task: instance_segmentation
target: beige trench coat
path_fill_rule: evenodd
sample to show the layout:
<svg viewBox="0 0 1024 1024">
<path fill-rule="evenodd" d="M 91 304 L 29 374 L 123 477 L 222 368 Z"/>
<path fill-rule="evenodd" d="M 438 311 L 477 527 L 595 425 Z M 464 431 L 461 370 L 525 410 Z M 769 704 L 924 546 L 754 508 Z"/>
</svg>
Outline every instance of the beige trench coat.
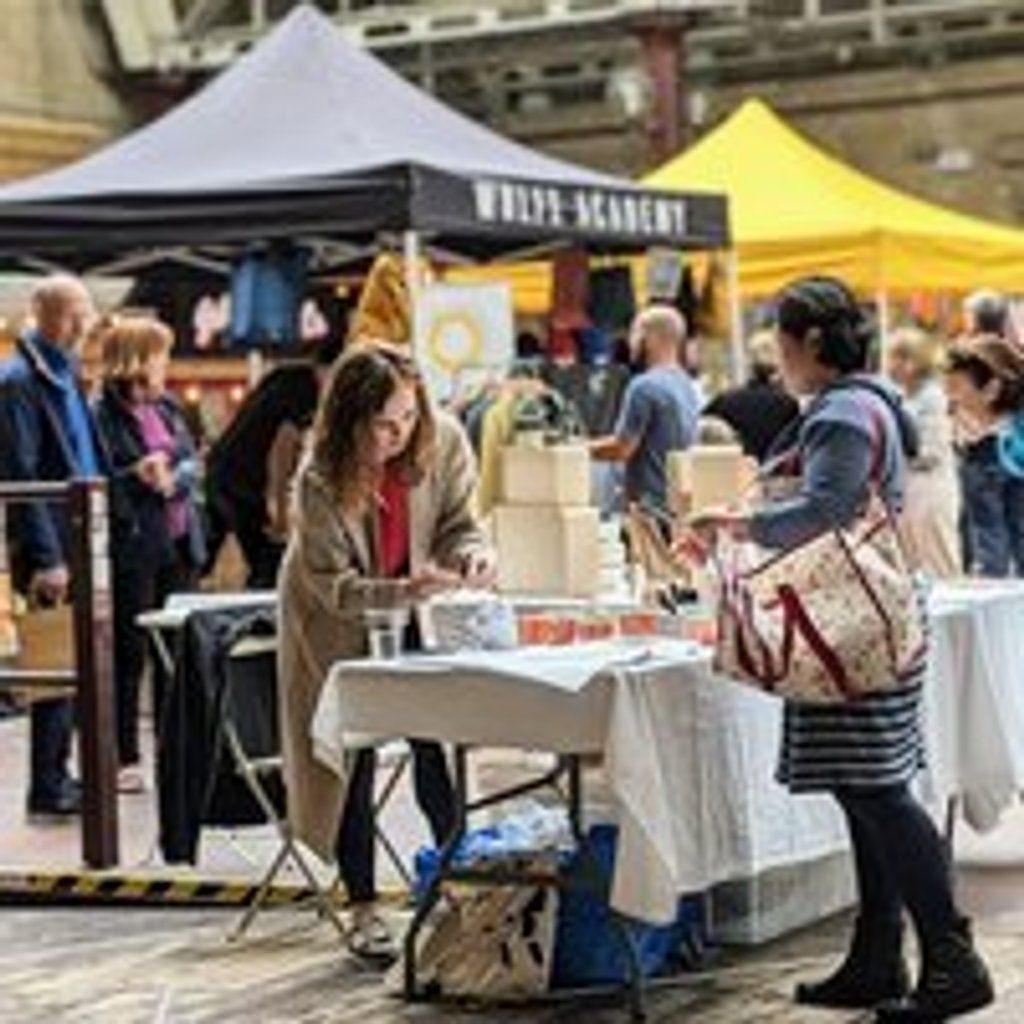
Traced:
<svg viewBox="0 0 1024 1024">
<path fill-rule="evenodd" d="M 344 781 L 313 757 L 310 727 L 323 683 L 334 661 L 361 656 L 367 648 L 361 610 L 373 602 L 373 579 L 379 575 L 373 518 L 356 518 L 344 513 L 314 463 L 307 456 L 297 472 L 291 535 L 279 577 L 280 639 L 278 660 L 280 716 L 289 820 L 296 836 L 327 861 L 332 861 L 344 796 Z M 463 556 L 488 549 L 487 541 L 471 508 L 477 475 L 472 451 L 460 424 L 446 414 L 437 413 L 437 455 L 424 480 L 410 491 L 410 560 L 413 573 L 430 560 L 452 569 Z"/>
</svg>

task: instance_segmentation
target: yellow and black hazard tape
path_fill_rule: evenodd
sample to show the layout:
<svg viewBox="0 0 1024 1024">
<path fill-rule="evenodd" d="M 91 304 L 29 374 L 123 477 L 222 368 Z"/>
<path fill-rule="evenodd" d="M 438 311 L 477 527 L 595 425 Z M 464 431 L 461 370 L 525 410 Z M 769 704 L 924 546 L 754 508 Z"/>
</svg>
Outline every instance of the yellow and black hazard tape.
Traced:
<svg viewBox="0 0 1024 1024">
<path fill-rule="evenodd" d="M 29 903 L 98 903 L 130 905 L 246 906 L 254 900 L 259 889 L 258 885 L 229 881 L 148 876 L 132 876 L 100 872 L 0 871 L 0 904 Z M 265 905 L 277 906 L 298 904 L 313 898 L 313 891 L 308 887 L 293 885 L 273 885 L 265 898 Z M 343 897 L 342 890 L 335 890 L 331 896 L 340 903 Z"/>
</svg>

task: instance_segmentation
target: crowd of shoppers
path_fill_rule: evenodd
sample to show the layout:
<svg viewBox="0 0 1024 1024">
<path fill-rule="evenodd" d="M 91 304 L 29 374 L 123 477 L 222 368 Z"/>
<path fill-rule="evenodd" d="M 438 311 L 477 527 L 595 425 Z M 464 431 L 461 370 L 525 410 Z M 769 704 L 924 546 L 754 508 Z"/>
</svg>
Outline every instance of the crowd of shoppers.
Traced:
<svg viewBox="0 0 1024 1024">
<path fill-rule="evenodd" d="M 493 585 L 495 560 L 472 506 L 477 477 L 470 443 L 457 421 L 433 407 L 412 357 L 386 340 L 323 347 L 320 360 L 279 366 L 254 390 L 202 466 L 181 409 L 165 386 L 173 337 L 164 324 L 142 314 L 97 318 L 83 283 L 63 274 L 43 280 L 32 293 L 30 325 L 0 372 L 0 478 L 23 481 L 105 477 L 110 489 L 117 741 L 122 791 L 143 789 L 138 718 L 146 645 L 135 619 L 177 590 L 194 589 L 227 531 L 235 533 L 248 563 L 250 587 L 278 587 L 281 637 L 279 669 L 288 810 L 296 836 L 338 865 L 353 906 L 352 948 L 371 959 L 393 956 L 393 941 L 376 908 L 373 810 L 374 750 L 356 754 L 345 786 L 314 759 L 308 733 L 319 690 L 331 662 L 367 651 L 367 614 L 403 611 L 432 591 Z M 698 441 L 702 415 L 762 464 L 769 496 L 755 511 L 721 510 L 704 516 L 681 540 L 679 550 L 698 559 L 719 532 L 783 552 L 854 519 L 872 488 L 899 519 L 912 563 L 930 577 L 1024 574 L 1024 354 L 1010 336 L 1007 304 L 994 293 L 977 293 L 965 303 L 966 334 L 948 347 L 911 328 L 884 339 L 884 377 L 869 372 L 876 335 L 862 307 L 840 280 L 818 276 L 794 283 L 777 297 L 774 330 L 752 341 L 750 379 L 706 403 L 684 359 L 688 327 L 677 309 L 655 305 L 637 314 L 630 341 L 633 369 L 612 434 L 589 442 L 594 458 L 624 465 L 625 500 L 662 511 L 670 507 L 665 457 Z M 942 840 L 909 788 L 923 758 L 919 718 L 924 659 L 887 692 L 854 704 L 825 707 L 790 701 L 785 704 L 779 778 L 795 792 L 827 791 L 846 815 L 855 857 L 860 908 L 848 957 L 832 977 L 797 988 L 797 1001 L 821 1006 L 874 1008 L 879 1021 L 924 1021 L 965 1012 L 992 1000 L 991 982 L 956 903 Z M 9 517 L 11 563 L 17 588 L 40 607 L 68 600 L 68 519 L 57 503 L 19 506 Z M 80 789 L 67 770 L 74 709 L 69 700 L 35 700 L 31 713 L 30 813 L 72 815 L 80 810 Z M 416 795 L 439 845 L 454 823 L 452 787 L 439 745 L 411 737 Z M 910 914 L 923 955 L 922 975 L 911 989 L 903 954 L 903 910 Z M 414 616 L 404 624 L 406 648 L 419 645 Z M 89 339 L 88 381 L 78 356 Z M 293 495 L 290 519 L 281 510 L 288 489 Z M 294 487 L 271 486 L 275 475 Z"/>
</svg>

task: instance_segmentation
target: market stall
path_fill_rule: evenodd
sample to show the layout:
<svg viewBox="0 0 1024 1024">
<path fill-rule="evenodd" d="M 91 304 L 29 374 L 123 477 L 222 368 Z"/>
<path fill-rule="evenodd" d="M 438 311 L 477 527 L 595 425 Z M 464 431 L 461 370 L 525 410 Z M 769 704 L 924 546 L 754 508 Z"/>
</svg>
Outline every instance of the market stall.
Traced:
<svg viewBox="0 0 1024 1024">
<path fill-rule="evenodd" d="M 539 247 L 584 246 L 599 252 L 639 252 L 654 244 L 685 249 L 728 245 L 726 203 L 720 196 L 660 193 L 542 155 L 496 134 L 449 109 L 346 40 L 325 16 L 303 4 L 224 74 L 166 115 L 73 165 L 0 189 L 0 267 L 41 272 L 58 269 L 123 276 L 175 264 L 229 267 L 242 253 L 280 243 L 303 249 L 313 270 L 328 273 L 387 249 L 404 257 L 407 288 L 415 303 L 424 256 L 451 261 L 486 260 Z"/>
<path fill-rule="evenodd" d="M 984 286 L 1016 293 L 1024 291 L 1024 230 L 966 215 L 895 189 L 832 156 L 796 130 L 761 99 L 750 99 L 698 142 L 641 179 L 644 186 L 672 191 L 711 191 L 728 196 L 734 245 L 736 282 L 742 299 L 768 297 L 788 282 L 802 275 L 828 273 L 841 277 L 862 294 L 880 300 L 921 290 L 963 292 Z M 518 309 L 538 313 L 550 302 L 551 267 L 541 262 L 519 264 L 511 274 Z"/>
<path fill-rule="evenodd" d="M 683 191 L 707 189 L 728 194 L 732 216 L 740 292 L 745 297 L 766 297 L 794 278 L 814 272 L 838 275 L 863 295 L 884 297 L 922 289 L 962 292 L 983 286 L 1014 292 L 1024 290 L 1024 231 L 954 211 L 893 188 L 834 157 L 792 127 L 762 100 L 752 98 L 699 142 L 642 179 L 646 186 Z"/>
<path fill-rule="evenodd" d="M 336 665 L 322 693 L 311 731 L 317 756 L 332 770 L 341 771 L 347 745 L 374 737 L 404 736 L 410 731 L 462 747 L 518 747 L 563 755 L 600 754 L 619 826 L 619 845 L 611 897 L 613 907 L 637 920 L 668 921 L 680 893 L 705 891 L 718 882 L 752 877 L 777 866 L 807 863 L 846 847 L 845 826 L 834 802 L 822 795 L 791 799 L 773 777 L 781 718 L 778 701 L 712 674 L 708 650 L 695 643 L 650 636 L 555 647 L 403 657 L 389 661 L 355 661 Z M 940 808 L 951 798 L 961 799 L 973 826 L 988 829 L 1024 788 L 1024 706 L 1017 685 L 1012 623 L 1024 613 L 1024 587 L 967 582 L 938 587 L 930 599 L 934 638 L 928 683 L 926 790 Z M 982 674 L 965 671 L 984 661 Z"/>
<path fill-rule="evenodd" d="M 387 250 L 401 260 L 421 362 L 431 350 L 426 266 L 476 264 L 573 246 L 596 254 L 641 253 L 653 246 L 682 250 L 728 248 L 727 205 L 721 195 L 661 192 L 556 159 L 509 140 L 448 108 L 345 39 L 332 22 L 310 6 L 301 5 L 237 63 L 169 113 L 75 164 L 0 189 L 0 266 L 36 272 L 60 267 L 86 273 L 144 276 L 141 303 L 153 307 L 153 296 L 178 287 L 173 279 L 221 277 L 220 289 L 202 284 L 180 329 L 184 343 L 192 332 L 246 338 L 257 333 L 240 313 L 243 294 L 265 308 L 274 292 L 274 329 L 265 331 L 267 346 L 285 349 L 298 333 L 300 299 L 316 283 L 328 286 L 344 275 L 359 284 L 372 257 Z M 456 327 L 446 362 L 456 369 L 473 358 L 478 336 L 465 343 L 467 320 L 471 335 L 487 334 L 495 321 L 466 315 L 467 303 L 446 319 Z M 213 383 L 199 372 L 192 365 L 181 389 L 193 393 Z M 503 341 L 510 361 L 514 334 L 505 285 Z"/>
<path fill-rule="evenodd" d="M 222 257 L 251 243 L 287 240 L 309 244 L 318 260 L 338 263 L 412 231 L 436 253 L 463 260 L 487 259 L 540 245 L 583 244 L 601 251 L 639 251 L 650 245 L 717 248 L 728 245 L 726 203 L 720 196 L 658 192 L 546 156 L 479 126 L 404 80 L 372 55 L 349 43 L 327 18 L 305 4 L 295 9 L 260 44 L 205 88 L 157 120 L 73 165 L 0 189 L 0 264 L 123 271 L 184 252 Z"/>
</svg>

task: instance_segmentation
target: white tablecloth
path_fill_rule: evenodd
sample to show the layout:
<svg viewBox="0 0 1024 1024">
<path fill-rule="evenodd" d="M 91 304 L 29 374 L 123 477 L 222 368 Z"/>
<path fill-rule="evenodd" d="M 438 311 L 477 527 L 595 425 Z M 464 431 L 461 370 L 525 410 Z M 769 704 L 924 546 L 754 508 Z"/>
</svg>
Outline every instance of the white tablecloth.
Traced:
<svg viewBox="0 0 1024 1024">
<path fill-rule="evenodd" d="M 337 665 L 326 683 L 311 730 L 318 758 L 340 773 L 345 746 L 374 737 L 410 735 L 447 741 L 572 753 L 601 753 L 619 813 L 620 836 L 612 903 L 625 913 L 648 920 L 670 920 L 679 893 L 700 891 L 724 879 L 752 876 L 761 870 L 842 849 L 846 840 L 840 815 L 827 798 L 793 799 L 772 780 L 781 718 L 777 702 L 740 686 L 712 679 L 707 653 L 690 644 L 662 641 L 648 645 L 606 643 L 439 660 L 410 658 L 397 662 L 350 662 Z"/>
<path fill-rule="evenodd" d="M 929 765 L 923 780 L 925 795 L 937 803 L 960 796 L 965 819 L 979 832 L 994 828 L 1003 810 L 1024 790 L 1024 583 L 1005 581 L 979 581 L 936 587 L 931 600 L 935 624 L 930 675 L 925 693 L 925 726 Z"/>
<path fill-rule="evenodd" d="M 311 731 L 318 757 L 340 773 L 345 744 L 367 737 L 417 736 L 445 741 L 576 753 L 601 752 L 619 814 L 621 836 L 611 903 L 622 912 L 656 922 L 670 918 L 678 894 L 839 851 L 847 844 L 842 818 L 828 796 L 792 797 L 773 780 L 781 718 L 778 701 L 731 682 L 712 678 L 707 655 L 689 645 L 658 640 L 645 650 L 634 642 L 446 659 L 407 658 L 396 662 L 349 662 L 336 665 L 325 685 Z M 973 822 L 992 820 L 1024 783 L 1024 693 L 1015 685 L 1024 650 L 1024 587 L 940 589 L 935 596 L 935 646 L 926 704 L 926 733 L 931 765 L 925 783 L 935 797 L 960 794 Z"/>
</svg>

